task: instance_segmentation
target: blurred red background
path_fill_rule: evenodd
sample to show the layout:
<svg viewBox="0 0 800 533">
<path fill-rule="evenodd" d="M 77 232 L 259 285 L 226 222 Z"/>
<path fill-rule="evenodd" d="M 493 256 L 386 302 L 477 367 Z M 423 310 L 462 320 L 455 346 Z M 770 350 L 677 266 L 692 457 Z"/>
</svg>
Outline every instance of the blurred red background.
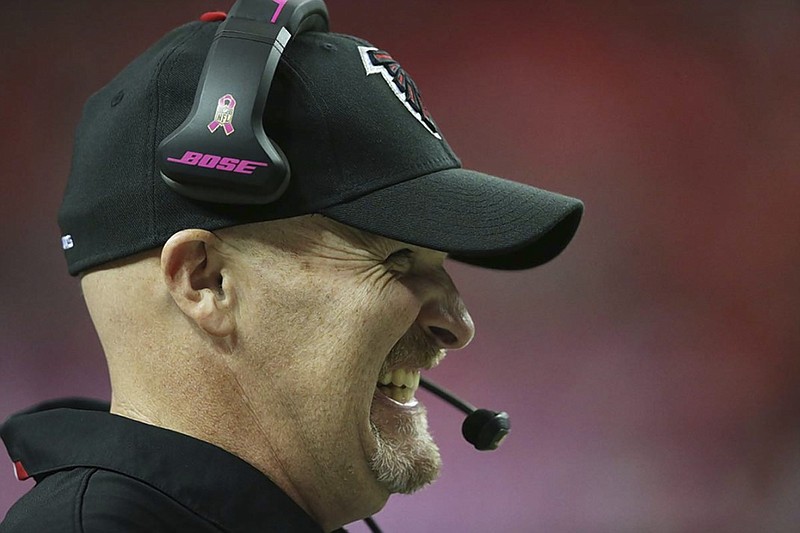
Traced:
<svg viewBox="0 0 800 533">
<path fill-rule="evenodd" d="M 424 1 L 330 0 L 333 30 L 361 36 L 388 50 L 414 76 L 434 117 L 466 166 L 582 198 L 587 205 L 583 224 L 571 246 L 555 261 L 531 272 L 506 273 L 449 265 L 478 327 L 475 341 L 429 375 L 479 405 L 507 410 L 513 419 L 513 433 L 496 453 L 478 453 L 460 439 L 458 413 L 421 392 L 446 463 L 440 481 L 411 497 L 394 497 L 377 517 L 384 529 L 447 532 L 796 531 L 800 515 L 800 336 L 798 316 L 800 241 L 800 4 L 792 1 L 608 2 Z M 228 9 L 228 1 L 75 1 L 4 2 L 0 26 L 4 35 L 0 119 L 3 126 L 0 225 L 2 296 L 0 303 L 0 419 L 35 402 L 64 395 L 110 396 L 104 361 L 76 281 L 66 274 L 55 216 L 69 168 L 73 133 L 84 100 L 166 31 L 209 10 Z M 31 484 L 14 480 L 10 461 L 0 472 L 0 517 Z"/>
</svg>

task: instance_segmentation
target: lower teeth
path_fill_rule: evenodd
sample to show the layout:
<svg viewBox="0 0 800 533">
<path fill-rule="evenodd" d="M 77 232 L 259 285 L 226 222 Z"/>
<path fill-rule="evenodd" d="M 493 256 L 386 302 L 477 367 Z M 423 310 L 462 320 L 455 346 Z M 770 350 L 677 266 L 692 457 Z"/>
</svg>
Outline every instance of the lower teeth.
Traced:
<svg viewBox="0 0 800 533">
<path fill-rule="evenodd" d="M 381 386 L 379 388 L 383 394 L 399 403 L 405 404 L 410 402 L 414 397 L 414 391 L 410 388 L 391 386 Z"/>
</svg>

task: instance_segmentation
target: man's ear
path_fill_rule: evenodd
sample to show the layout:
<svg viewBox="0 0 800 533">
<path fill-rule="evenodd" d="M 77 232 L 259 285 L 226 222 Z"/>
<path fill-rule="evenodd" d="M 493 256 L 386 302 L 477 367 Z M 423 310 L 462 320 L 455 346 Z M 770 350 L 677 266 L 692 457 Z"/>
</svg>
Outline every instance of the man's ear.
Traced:
<svg viewBox="0 0 800 533">
<path fill-rule="evenodd" d="M 232 285 L 227 277 L 226 258 L 219 250 L 220 241 L 214 234 L 208 231 L 196 229 L 181 230 L 172 236 L 163 247 L 161 254 L 161 270 L 165 284 L 178 307 L 203 330 L 215 337 L 227 337 L 235 331 L 236 326 L 234 309 L 235 297 Z"/>
</svg>

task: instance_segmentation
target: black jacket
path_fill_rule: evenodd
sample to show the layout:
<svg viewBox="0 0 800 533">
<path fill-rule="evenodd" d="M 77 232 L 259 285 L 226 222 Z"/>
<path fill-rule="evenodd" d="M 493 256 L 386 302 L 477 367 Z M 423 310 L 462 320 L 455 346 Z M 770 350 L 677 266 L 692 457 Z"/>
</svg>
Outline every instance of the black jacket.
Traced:
<svg viewBox="0 0 800 533">
<path fill-rule="evenodd" d="M 215 533 L 322 532 L 321 528 L 297 505 L 265 476 L 243 460 L 213 445 L 179 433 L 110 414 L 108 404 L 89 400 L 67 400 L 47 403 L 11 417 L 0 431 L 19 478 L 33 477 L 37 484 L 11 508 L 0 527 L 0 533 Z"/>
</svg>

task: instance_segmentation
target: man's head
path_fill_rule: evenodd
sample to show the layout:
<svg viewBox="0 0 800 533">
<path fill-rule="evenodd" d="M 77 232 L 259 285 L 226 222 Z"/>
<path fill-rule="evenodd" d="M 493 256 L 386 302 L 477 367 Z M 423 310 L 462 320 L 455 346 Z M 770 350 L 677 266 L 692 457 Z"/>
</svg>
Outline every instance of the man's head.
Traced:
<svg viewBox="0 0 800 533">
<path fill-rule="evenodd" d="M 416 85 L 388 54 L 370 57 L 371 44 L 352 37 L 326 33 L 305 33 L 290 41 L 275 77 L 264 117 L 265 132 L 285 151 L 293 173 L 282 197 L 267 205 L 238 205 L 201 201 L 180 195 L 161 180 L 154 149 L 189 113 L 203 62 L 219 23 L 192 23 L 168 34 L 88 101 L 77 135 L 72 170 L 59 219 L 70 273 L 81 274 L 85 297 L 109 362 L 113 394 L 111 411 L 198 437 L 223 447 L 260 469 L 328 529 L 377 511 L 391 492 L 410 492 L 435 479 L 439 468 L 439 452 L 428 434 L 424 410 L 413 397 L 421 370 L 437 364 L 446 350 L 464 347 L 473 336 L 472 320 L 442 264 L 446 257 L 490 268 L 519 269 L 540 265 L 556 256 L 568 244 L 581 218 L 582 204 L 574 199 L 463 169 L 427 113 L 415 115 L 401 87 L 413 86 L 417 107 L 421 106 Z"/>
<path fill-rule="evenodd" d="M 472 339 L 473 327 L 465 306 L 443 267 L 444 254 L 357 230 L 316 214 L 292 219 L 227 228 L 213 233 L 195 228 L 175 233 L 160 250 L 86 273 L 82 281 L 86 301 L 106 352 L 112 377 L 115 411 L 214 442 L 264 469 L 315 517 L 328 523 L 345 522 L 381 508 L 390 492 L 410 492 L 435 479 L 440 463 L 438 451 L 427 432 L 424 408 L 413 397 L 419 370 L 435 366 L 447 350 L 464 346 Z M 387 374 L 396 382 L 409 378 L 413 383 L 381 384 Z"/>
</svg>

